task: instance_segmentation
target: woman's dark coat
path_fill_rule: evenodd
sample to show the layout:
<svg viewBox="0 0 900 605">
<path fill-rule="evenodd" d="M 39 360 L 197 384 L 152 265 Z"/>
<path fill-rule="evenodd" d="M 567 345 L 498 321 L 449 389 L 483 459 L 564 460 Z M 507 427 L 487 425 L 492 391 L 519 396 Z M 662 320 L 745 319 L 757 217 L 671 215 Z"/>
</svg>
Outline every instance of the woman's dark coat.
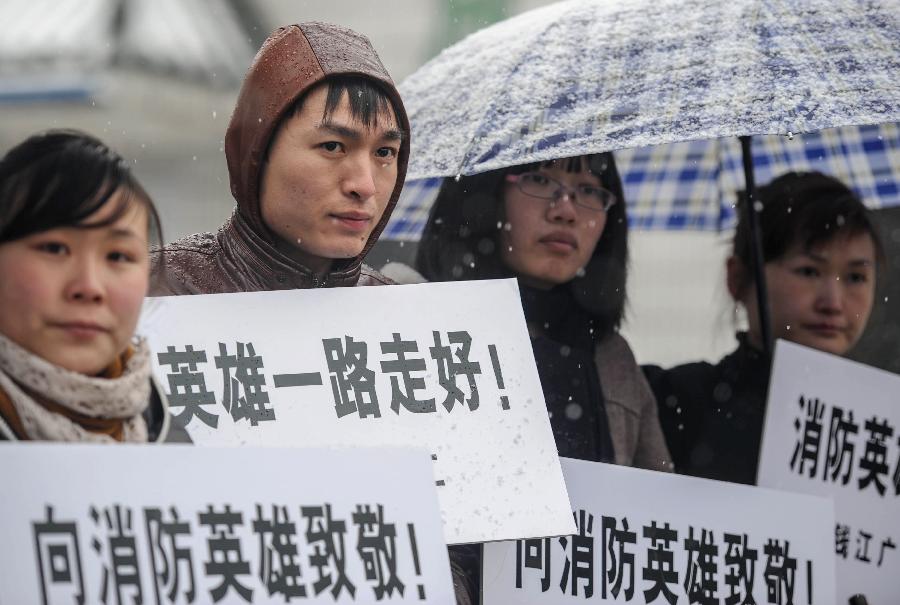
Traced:
<svg viewBox="0 0 900 605">
<path fill-rule="evenodd" d="M 739 347 L 714 365 L 706 362 L 691 363 L 664 370 L 656 366 L 648 366 L 643 369 L 658 402 L 660 420 L 677 473 L 745 484 L 755 484 L 765 413 L 766 398 L 770 375 L 770 360 L 748 344 L 745 334 L 739 334 Z"/>
</svg>

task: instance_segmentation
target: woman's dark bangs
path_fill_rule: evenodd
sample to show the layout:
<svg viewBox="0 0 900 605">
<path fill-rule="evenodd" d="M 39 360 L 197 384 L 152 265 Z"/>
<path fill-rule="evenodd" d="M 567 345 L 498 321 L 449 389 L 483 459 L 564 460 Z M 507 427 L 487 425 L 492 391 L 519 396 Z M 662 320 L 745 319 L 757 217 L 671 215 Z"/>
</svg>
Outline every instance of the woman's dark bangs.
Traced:
<svg viewBox="0 0 900 605">
<path fill-rule="evenodd" d="M 509 174 L 513 175 L 526 173 L 535 171 L 543 167 L 549 167 L 554 163 L 552 159 L 547 161 L 535 162 L 514 166 L 505 169 L 505 174 Z"/>
<path fill-rule="evenodd" d="M 129 188 L 107 180 L 89 204 L 84 204 L 85 208 L 92 210 L 73 226 L 79 229 L 96 229 L 110 226 L 124 216 L 131 206 L 133 201 L 133 194 Z M 118 190 L 121 194 L 111 214 L 102 220 L 87 221 L 86 219 L 109 203 Z"/>
<path fill-rule="evenodd" d="M 10 150 L 0 161 L 0 205 L 3 211 L 0 215 L 0 242 L 13 241 L 44 231 L 61 227 L 90 229 L 108 226 L 119 220 L 135 202 L 148 211 L 148 226 L 159 242 L 163 242 L 159 217 L 151 198 L 134 177 L 123 159 L 99 140 L 82 132 L 71 130 L 49 130 L 32 136 Z M 89 219 L 114 198 L 120 192 L 110 215 L 102 220 Z"/>
<path fill-rule="evenodd" d="M 867 235 L 871 238 L 875 251 L 877 264 L 882 264 L 885 258 L 883 245 L 866 209 L 858 198 L 851 194 L 842 196 L 819 204 L 810 204 L 807 213 L 798 230 L 798 235 L 794 242 L 802 245 L 804 250 L 809 251 L 816 247 L 833 241 L 839 238 L 846 238 Z"/>
<path fill-rule="evenodd" d="M 76 176 L 68 168 L 69 158 L 63 153 L 39 161 L 36 165 L 10 177 L 10 188 L 9 193 L 12 204 L 11 210 L 15 215 L 7 225 L 0 239 L 9 241 L 23 238 L 38 232 L 56 228 L 66 225 L 78 225 L 105 204 L 114 190 L 109 187 L 106 169 L 87 165 L 81 166 L 81 171 Z"/>
<path fill-rule="evenodd" d="M 113 224 L 121 218 L 132 208 L 136 206 L 145 209 L 147 217 L 148 236 L 151 236 L 151 244 L 163 245 L 163 237 L 160 217 L 145 190 L 135 181 L 131 178 L 124 178 L 114 187 L 108 187 L 102 196 L 98 196 L 97 202 L 94 206 L 95 212 L 108 203 L 115 194 L 119 191 L 119 198 L 113 211 L 108 217 L 102 220 L 78 223 L 75 228 L 86 229 L 91 229 L 107 227 Z"/>
<path fill-rule="evenodd" d="M 554 166 L 561 166 L 567 173 L 575 173 L 587 171 L 597 177 L 605 186 L 609 187 L 607 175 L 610 165 L 608 153 L 587 154 L 554 160 L 547 160 L 516 166 L 508 170 L 508 174 L 517 174 L 534 171 L 540 168 L 548 168 Z"/>
</svg>

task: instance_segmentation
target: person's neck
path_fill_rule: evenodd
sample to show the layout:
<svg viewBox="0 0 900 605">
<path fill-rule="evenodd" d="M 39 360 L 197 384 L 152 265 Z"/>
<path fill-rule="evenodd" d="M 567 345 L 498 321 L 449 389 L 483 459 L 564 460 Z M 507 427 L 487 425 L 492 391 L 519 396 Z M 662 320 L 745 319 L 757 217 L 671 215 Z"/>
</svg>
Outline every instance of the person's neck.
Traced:
<svg viewBox="0 0 900 605">
<path fill-rule="evenodd" d="M 576 303 L 568 287 L 563 286 L 547 289 L 536 288 L 520 283 L 520 292 L 529 335 L 533 338 L 545 337 L 563 344 L 587 350 L 592 350 L 594 341 L 593 336 L 594 325 L 592 317 Z"/>
<path fill-rule="evenodd" d="M 764 352 L 765 350 L 760 334 L 754 331 L 749 331 L 749 329 L 746 333 L 746 340 L 748 344 L 758 352 Z"/>
<path fill-rule="evenodd" d="M 322 279 L 331 271 L 334 260 L 330 258 L 326 258 L 311 254 L 287 242 L 280 238 L 276 237 L 274 241 L 277 250 L 292 260 L 300 264 L 310 270 L 316 278 Z"/>
<path fill-rule="evenodd" d="M 554 284 L 546 281 L 526 276 L 520 274 L 516 276 L 519 283 L 520 284 L 539 291 L 548 291 L 554 288 Z"/>
<path fill-rule="evenodd" d="M 771 360 L 770 353 L 767 353 L 763 345 L 763 342 L 759 334 L 748 331 L 739 334 L 738 338 L 742 343 L 742 347 L 750 358 L 758 360 Z"/>
</svg>

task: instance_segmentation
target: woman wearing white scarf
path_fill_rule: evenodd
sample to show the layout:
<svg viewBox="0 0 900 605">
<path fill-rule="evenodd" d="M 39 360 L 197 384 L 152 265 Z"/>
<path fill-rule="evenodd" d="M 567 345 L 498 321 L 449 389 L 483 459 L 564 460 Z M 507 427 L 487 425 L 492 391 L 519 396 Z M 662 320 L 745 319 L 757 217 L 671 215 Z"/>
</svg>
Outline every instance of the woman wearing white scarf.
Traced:
<svg viewBox="0 0 900 605">
<path fill-rule="evenodd" d="M 150 376 L 150 353 L 146 343 L 133 337 L 148 284 L 150 230 L 159 236 L 158 217 L 148 195 L 130 173 L 123 159 L 95 138 L 73 131 L 51 131 L 31 137 L 8 152 L 0 162 L 0 440 L 40 440 L 82 442 L 109 442 L 188 441 L 186 433 L 171 420 L 165 395 Z"/>
</svg>

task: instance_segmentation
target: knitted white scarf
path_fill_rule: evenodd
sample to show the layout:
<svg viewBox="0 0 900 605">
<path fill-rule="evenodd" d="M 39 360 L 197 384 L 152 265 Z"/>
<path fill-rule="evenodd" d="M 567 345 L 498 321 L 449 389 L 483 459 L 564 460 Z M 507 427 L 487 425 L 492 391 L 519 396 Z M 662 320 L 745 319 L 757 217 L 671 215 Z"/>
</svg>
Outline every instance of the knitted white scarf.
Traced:
<svg viewBox="0 0 900 605">
<path fill-rule="evenodd" d="M 116 441 L 112 437 L 87 431 L 65 416 L 50 411 L 27 394 L 26 390 L 75 412 L 92 418 L 120 419 L 124 421 L 123 441 L 128 442 L 148 442 L 148 431 L 142 413 L 148 404 L 150 395 L 150 350 L 144 338 L 134 344 L 134 353 L 127 362 L 123 374 L 117 378 L 100 378 L 88 376 L 61 368 L 27 351 L 0 334 L 0 388 L 8 395 L 20 418 L 28 438 L 32 440 L 111 443 Z"/>
</svg>

